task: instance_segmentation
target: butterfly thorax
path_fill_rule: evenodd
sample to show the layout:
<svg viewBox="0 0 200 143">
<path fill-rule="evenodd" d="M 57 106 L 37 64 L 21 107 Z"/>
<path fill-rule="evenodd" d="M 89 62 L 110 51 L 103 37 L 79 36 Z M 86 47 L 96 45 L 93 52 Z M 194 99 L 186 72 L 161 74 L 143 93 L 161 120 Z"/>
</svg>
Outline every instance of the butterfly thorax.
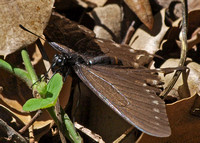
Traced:
<svg viewBox="0 0 200 143">
<path fill-rule="evenodd" d="M 83 60 L 80 56 L 76 55 L 71 56 L 73 55 L 61 54 L 56 54 L 53 59 L 51 68 L 54 73 L 60 72 L 59 73 L 64 77 L 66 77 L 69 73 L 70 75 L 73 65 L 74 65 L 78 62 L 83 62 Z"/>
</svg>

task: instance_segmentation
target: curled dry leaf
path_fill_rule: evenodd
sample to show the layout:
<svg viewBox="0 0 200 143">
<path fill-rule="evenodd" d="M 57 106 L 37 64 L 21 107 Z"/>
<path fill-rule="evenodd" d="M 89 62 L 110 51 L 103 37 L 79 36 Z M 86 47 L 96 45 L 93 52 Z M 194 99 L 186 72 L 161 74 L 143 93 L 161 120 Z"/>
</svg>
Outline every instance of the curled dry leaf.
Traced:
<svg viewBox="0 0 200 143">
<path fill-rule="evenodd" d="M 176 11 L 180 14 L 176 14 L 179 15 L 181 16 L 182 9 L 181 6 L 177 6 L 176 8 L 176 4 L 181 5 L 180 2 L 182 0 L 166 0 L 168 1 L 164 0 L 155 0 L 156 2 L 156 3 L 165 8 L 168 8 L 170 4 L 174 3 L 175 7 L 174 5 L 174 11 Z M 198 0 L 188 0 L 188 10 L 190 11 L 200 9 L 200 4 Z M 180 3 L 177 3 L 178 2 Z"/>
<path fill-rule="evenodd" d="M 110 39 L 111 41 L 111 39 L 118 42 L 122 39 L 120 37 L 121 31 L 121 25 L 123 18 L 122 10 L 121 9 L 119 5 L 115 4 L 110 4 L 103 7 L 99 7 L 95 8 L 94 9 L 90 14 L 90 16 L 94 19 L 96 24 L 95 25 L 94 30 L 93 30 L 96 35 L 97 38 Z"/>
<path fill-rule="evenodd" d="M 200 138 L 200 131 L 199 133 L 200 127 L 200 118 L 192 115 L 190 113 L 196 99 L 199 95 L 196 95 L 191 97 L 180 100 L 172 104 L 168 104 L 166 107 L 167 112 L 170 124 L 171 129 L 172 129 L 172 135 L 166 138 L 157 138 L 143 133 L 138 140 L 137 143 L 164 143 L 168 142 L 172 143 L 176 142 L 177 143 L 185 142 L 189 143 L 190 142 L 192 143 L 199 142 Z"/>
<path fill-rule="evenodd" d="M 0 29 L 0 55 L 4 55 L 4 57 L 14 52 L 22 47 L 26 46 L 34 42 L 37 38 L 31 34 L 28 33 L 20 28 L 19 25 L 20 24 L 24 26 L 30 30 L 33 31 L 39 35 L 42 35 L 44 29 L 49 19 L 54 2 L 54 0 L 33 0 L 35 1 L 29 0 L 1 0 L 0 3 L 0 24 L 1 22 Z"/>
<path fill-rule="evenodd" d="M 152 29 L 153 27 L 154 19 L 152 13 L 151 7 L 149 1 L 150 0 L 124 0 L 124 1 L 129 7 L 138 17 L 149 29 Z"/>
<path fill-rule="evenodd" d="M 188 59 L 187 62 L 189 62 L 187 65 L 187 66 L 190 70 L 186 72 L 187 76 L 185 80 L 187 80 L 187 83 L 184 82 L 181 75 L 173 88 L 170 92 L 169 95 L 175 96 L 179 98 L 183 98 L 191 96 L 193 96 L 198 93 L 200 93 L 200 86 L 199 88 L 200 82 L 200 65 L 194 62 L 190 62 L 191 60 Z M 160 67 L 162 68 L 173 67 L 177 67 L 178 65 L 179 59 L 169 59 Z M 171 73 L 164 76 L 164 75 L 160 73 L 160 76 L 164 83 L 165 83 L 164 86 L 165 88 L 169 82 L 174 74 L 175 73 Z M 188 89 L 187 91 L 187 86 L 188 84 Z M 174 95 L 177 94 L 179 95 Z M 186 83 L 187 85 L 185 85 Z"/>
<path fill-rule="evenodd" d="M 197 46 L 196 45 L 200 43 L 200 28 L 198 28 L 198 30 L 197 28 L 193 34 L 192 34 L 191 38 L 187 40 L 188 46 L 188 50 L 193 49 L 197 50 Z M 181 41 L 177 40 L 176 41 L 176 42 L 179 48 L 181 48 Z"/>
<path fill-rule="evenodd" d="M 161 10 L 160 13 L 155 14 L 155 19 L 153 29 L 151 30 L 147 29 L 143 24 L 140 28 L 139 27 L 136 31 L 131 40 L 129 44 L 132 48 L 139 50 L 144 50 L 152 54 L 153 54 L 160 49 L 159 48 L 160 44 L 163 39 L 164 36 L 169 28 L 169 27 L 166 26 L 164 21 L 165 19 L 165 9 Z"/>
<path fill-rule="evenodd" d="M 188 49 L 196 49 L 196 45 L 200 43 L 200 18 L 199 20 L 200 14 L 200 10 L 193 10 L 195 11 L 191 11 L 188 15 Z M 175 25 L 175 24 L 173 25 L 178 27 L 179 24 L 180 26 L 180 22 L 182 21 L 178 20 L 177 21 L 179 22 L 173 22 L 178 24 Z M 179 47 L 182 47 L 179 45 L 181 45 L 179 40 L 176 41 Z"/>
</svg>

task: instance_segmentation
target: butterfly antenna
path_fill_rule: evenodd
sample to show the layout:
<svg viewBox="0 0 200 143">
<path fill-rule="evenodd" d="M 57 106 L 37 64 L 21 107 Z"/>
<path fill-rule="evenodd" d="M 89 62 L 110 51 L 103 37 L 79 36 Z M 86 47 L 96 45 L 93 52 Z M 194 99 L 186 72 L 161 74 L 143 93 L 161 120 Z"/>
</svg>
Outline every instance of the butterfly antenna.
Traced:
<svg viewBox="0 0 200 143">
<path fill-rule="evenodd" d="M 48 79 L 46 75 L 46 74 L 42 76 L 36 81 L 31 85 L 31 88 L 36 84 L 39 82 L 43 81 L 41 80 L 47 78 Z"/>
<path fill-rule="evenodd" d="M 20 24 L 19 23 L 19 27 L 26 31 L 30 33 L 43 40 L 46 41 L 45 39 L 38 35 L 29 30 Z"/>
</svg>

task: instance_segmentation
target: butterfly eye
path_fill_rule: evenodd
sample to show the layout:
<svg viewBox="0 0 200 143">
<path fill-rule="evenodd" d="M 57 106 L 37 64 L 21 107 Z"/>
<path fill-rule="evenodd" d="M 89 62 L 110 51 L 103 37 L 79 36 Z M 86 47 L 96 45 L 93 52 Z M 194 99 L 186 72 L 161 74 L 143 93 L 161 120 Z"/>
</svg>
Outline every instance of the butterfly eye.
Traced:
<svg viewBox="0 0 200 143">
<path fill-rule="evenodd" d="M 57 61 L 57 62 L 59 65 L 63 62 L 61 58 L 60 57 Z"/>
<path fill-rule="evenodd" d="M 92 65 L 93 63 L 93 61 L 89 60 L 87 63 L 87 65 Z"/>
</svg>

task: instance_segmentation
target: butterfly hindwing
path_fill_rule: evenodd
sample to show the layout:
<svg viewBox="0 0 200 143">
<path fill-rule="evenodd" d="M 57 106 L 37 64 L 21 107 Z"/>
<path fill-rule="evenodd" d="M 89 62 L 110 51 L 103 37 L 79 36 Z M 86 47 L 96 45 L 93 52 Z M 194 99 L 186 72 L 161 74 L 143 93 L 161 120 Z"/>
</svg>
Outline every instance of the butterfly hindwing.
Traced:
<svg viewBox="0 0 200 143">
<path fill-rule="evenodd" d="M 147 72 L 143 72 L 133 69 L 124 69 L 118 67 L 102 66 L 97 65 L 87 66 L 80 64 L 74 65 L 74 70 L 82 81 L 102 100 L 108 105 L 117 113 L 127 121 L 142 131 L 152 135 L 162 137 L 169 136 L 170 132 L 169 123 L 167 117 L 164 100 L 163 102 L 155 93 L 158 89 L 147 85 L 145 81 L 147 77 L 150 80 L 157 80 L 155 75 Z"/>
</svg>

